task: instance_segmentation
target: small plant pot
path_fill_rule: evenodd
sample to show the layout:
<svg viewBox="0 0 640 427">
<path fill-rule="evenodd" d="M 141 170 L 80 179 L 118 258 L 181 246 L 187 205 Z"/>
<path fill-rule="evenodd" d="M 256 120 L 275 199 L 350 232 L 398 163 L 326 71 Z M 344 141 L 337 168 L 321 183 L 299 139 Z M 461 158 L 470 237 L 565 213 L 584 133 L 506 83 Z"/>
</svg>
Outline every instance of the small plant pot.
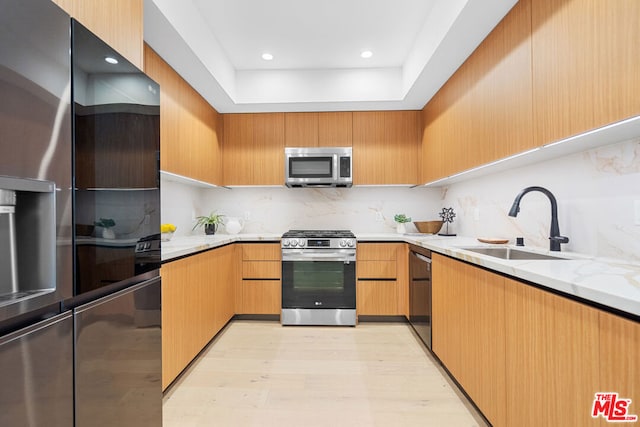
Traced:
<svg viewBox="0 0 640 427">
<path fill-rule="evenodd" d="M 204 226 L 204 230 L 206 235 L 214 235 L 217 230 L 217 224 L 205 224 Z"/>
<path fill-rule="evenodd" d="M 397 233 L 401 234 L 405 234 L 406 232 L 406 228 L 405 223 L 397 223 L 396 228 Z"/>
</svg>

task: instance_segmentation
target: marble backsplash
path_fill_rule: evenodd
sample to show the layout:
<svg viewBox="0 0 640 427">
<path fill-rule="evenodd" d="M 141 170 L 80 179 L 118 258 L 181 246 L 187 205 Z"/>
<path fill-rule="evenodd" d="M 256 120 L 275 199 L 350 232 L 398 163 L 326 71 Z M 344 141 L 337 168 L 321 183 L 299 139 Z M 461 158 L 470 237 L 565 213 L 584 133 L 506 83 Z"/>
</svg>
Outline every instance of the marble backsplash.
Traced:
<svg viewBox="0 0 640 427">
<path fill-rule="evenodd" d="M 282 233 L 290 229 L 349 229 L 355 232 L 395 232 L 394 214 L 404 213 L 416 220 L 438 219 L 438 189 L 398 187 L 356 187 L 345 189 L 291 189 L 283 187 L 245 187 L 206 189 L 197 189 L 181 184 L 162 181 L 162 214 L 163 222 L 173 222 L 178 228 L 176 235 L 200 234 L 202 230 L 192 232 L 193 216 L 204 215 L 214 211 L 228 216 L 243 218 L 248 214 L 243 231 L 247 233 Z M 416 232 L 412 224 L 407 230 Z"/>
<path fill-rule="evenodd" d="M 519 214 L 515 219 L 507 215 L 517 194 L 527 186 L 542 186 L 551 191 L 558 201 L 558 215 L 561 234 L 570 238 L 570 243 L 562 245 L 562 249 L 594 256 L 622 260 L 626 262 L 640 263 L 640 225 L 635 224 L 635 205 L 640 202 L 640 137 L 633 140 L 597 148 L 548 161 L 455 184 L 441 189 L 440 202 L 442 206 L 453 207 L 458 215 L 451 228 L 460 235 L 482 237 L 525 238 L 525 245 L 548 249 L 551 213 L 550 202 L 546 196 L 538 192 L 530 192 L 522 198 Z"/>
<path fill-rule="evenodd" d="M 516 195 L 527 186 L 542 186 L 551 191 L 558 201 L 558 215 L 561 234 L 570 238 L 570 242 L 562 246 L 563 250 L 640 264 L 640 225 L 635 224 L 635 205 L 640 202 L 640 137 L 633 140 L 607 146 L 512 170 L 496 173 L 435 189 L 398 187 L 355 187 L 348 189 L 290 189 L 282 187 L 248 187 L 200 189 L 162 179 L 162 222 L 172 222 L 178 226 L 177 236 L 203 233 L 200 229 L 192 232 L 195 216 L 215 211 L 229 216 L 248 217 L 243 233 L 279 233 L 296 228 L 344 228 L 362 233 L 395 232 L 394 213 L 404 213 L 416 220 L 434 220 L 443 207 L 453 207 L 457 215 L 449 230 L 463 236 L 508 238 L 525 237 L 525 245 L 548 249 L 551 210 L 548 198 L 541 193 L 533 192 L 523 196 L 518 217 L 512 218 L 507 215 Z M 407 232 L 416 232 L 411 224 Z"/>
</svg>

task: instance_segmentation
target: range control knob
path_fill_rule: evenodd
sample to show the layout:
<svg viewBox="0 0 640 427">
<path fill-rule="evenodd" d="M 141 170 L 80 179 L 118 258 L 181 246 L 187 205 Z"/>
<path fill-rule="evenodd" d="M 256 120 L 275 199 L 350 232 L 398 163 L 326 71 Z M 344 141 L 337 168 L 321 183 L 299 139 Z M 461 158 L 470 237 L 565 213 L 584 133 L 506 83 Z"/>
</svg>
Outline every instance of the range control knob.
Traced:
<svg viewBox="0 0 640 427">
<path fill-rule="evenodd" d="M 354 247 L 355 243 L 356 242 L 352 239 L 349 239 L 347 242 L 347 246 L 350 247 Z"/>
<path fill-rule="evenodd" d="M 303 239 L 301 239 L 298 244 L 300 248 L 301 247 L 304 247 L 306 245 L 306 241 Z"/>
<path fill-rule="evenodd" d="M 289 239 L 285 239 L 281 241 L 283 242 L 282 243 L 283 247 L 288 247 L 290 244 Z"/>
<path fill-rule="evenodd" d="M 346 247 L 347 245 L 347 241 L 346 239 L 342 239 L 339 244 L 341 248 L 342 247 Z"/>
<path fill-rule="evenodd" d="M 298 240 L 296 239 L 291 239 L 290 244 L 290 245 L 294 247 L 298 245 Z"/>
</svg>

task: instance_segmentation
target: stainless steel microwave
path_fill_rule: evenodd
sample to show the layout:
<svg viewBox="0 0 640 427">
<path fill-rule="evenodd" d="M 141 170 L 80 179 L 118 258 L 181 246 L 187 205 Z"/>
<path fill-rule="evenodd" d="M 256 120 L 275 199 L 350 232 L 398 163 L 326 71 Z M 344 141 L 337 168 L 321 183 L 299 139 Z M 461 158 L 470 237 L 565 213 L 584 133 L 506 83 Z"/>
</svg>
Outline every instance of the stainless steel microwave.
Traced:
<svg viewBox="0 0 640 427">
<path fill-rule="evenodd" d="M 352 147 L 309 147 L 291 148 L 285 148 L 285 184 L 289 187 L 352 187 Z"/>
</svg>

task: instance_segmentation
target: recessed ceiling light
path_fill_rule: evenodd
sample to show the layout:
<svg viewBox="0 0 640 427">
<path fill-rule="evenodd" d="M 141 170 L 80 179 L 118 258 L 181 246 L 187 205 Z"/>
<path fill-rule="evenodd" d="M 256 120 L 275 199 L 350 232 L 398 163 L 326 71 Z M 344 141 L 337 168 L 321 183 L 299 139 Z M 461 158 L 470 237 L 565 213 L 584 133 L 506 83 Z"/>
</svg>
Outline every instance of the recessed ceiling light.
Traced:
<svg viewBox="0 0 640 427">
<path fill-rule="evenodd" d="M 362 51 L 360 55 L 363 58 L 368 58 L 372 57 L 373 53 L 373 52 L 369 50 L 364 50 L 366 51 Z"/>
<path fill-rule="evenodd" d="M 109 57 L 105 57 L 105 61 L 110 64 L 118 64 L 118 60 L 115 58 L 111 57 L 107 56 Z"/>
<path fill-rule="evenodd" d="M 263 53 L 262 55 L 262 59 L 268 61 L 272 60 L 273 59 L 273 55 L 269 53 Z"/>
</svg>

